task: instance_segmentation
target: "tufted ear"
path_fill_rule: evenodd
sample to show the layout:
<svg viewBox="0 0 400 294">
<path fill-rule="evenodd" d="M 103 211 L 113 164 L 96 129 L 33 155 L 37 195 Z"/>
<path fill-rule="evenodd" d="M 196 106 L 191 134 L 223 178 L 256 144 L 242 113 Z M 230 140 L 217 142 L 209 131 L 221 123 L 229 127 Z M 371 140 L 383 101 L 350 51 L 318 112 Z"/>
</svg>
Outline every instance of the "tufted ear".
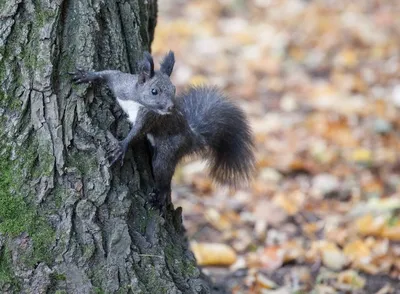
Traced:
<svg viewBox="0 0 400 294">
<path fill-rule="evenodd" d="M 162 61 L 160 71 L 170 76 L 173 70 L 175 59 L 173 51 L 169 51 Z"/>
<path fill-rule="evenodd" d="M 154 64 L 153 59 L 149 52 L 145 51 L 143 55 L 143 59 L 140 63 L 139 68 L 140 72 L 139 73 L 139 77 L 138 81 L 142 84 L 154 76 Z"/>
</svg>

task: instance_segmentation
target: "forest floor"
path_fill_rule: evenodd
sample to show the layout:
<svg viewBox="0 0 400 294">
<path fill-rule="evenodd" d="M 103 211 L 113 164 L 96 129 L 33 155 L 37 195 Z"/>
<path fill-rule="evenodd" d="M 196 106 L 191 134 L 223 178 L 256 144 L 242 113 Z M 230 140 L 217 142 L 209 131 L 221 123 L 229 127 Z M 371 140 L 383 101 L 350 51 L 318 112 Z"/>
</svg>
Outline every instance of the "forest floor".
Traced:
<svg viewBox="0 0 400 294">
<path fill-rule="evenodd" d="M 174 178 L 173 197 L 175 207 L 182 206 L 187 235 L 204 270 L 217 282 L 226 284 L 233 293 L 400 293 L 400 16 L 400 2 L 396 0 L 331 0 L 231 0 L 203 1 L 159 0 L 160 13 L 152 50 L 158 59 L 170 49 L 175 52 L 177 61 L 172 78 L 180 91 L 189 84 L 207 84 L 219 86 L 247 112 L 256 140 L 257 171 L 251 186 L 235 191 L 213 185 L 201 161 L 186 162 L 179 167 Z"/>
</svg>

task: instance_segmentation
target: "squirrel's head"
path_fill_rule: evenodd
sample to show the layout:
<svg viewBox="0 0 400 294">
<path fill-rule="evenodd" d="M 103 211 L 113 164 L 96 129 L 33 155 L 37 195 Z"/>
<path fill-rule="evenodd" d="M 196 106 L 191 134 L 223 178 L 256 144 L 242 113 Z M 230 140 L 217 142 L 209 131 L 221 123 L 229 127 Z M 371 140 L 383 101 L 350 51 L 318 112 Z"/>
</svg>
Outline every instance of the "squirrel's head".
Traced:
<svg viewBox="0 0 400 294">
<path fill-rule="evenodd" d="M 136 86 L 139 93 L 140 103 L 147 108 L 162 115 L 168 114 L 173 110 L 174 106 L 175 92 L 176 90 L 170 79 L 175 61 L 174 54 L 171 50 L 165 57 L 161 63 L 160 71 L 154 71 L 154 64 L 152 56 L 148 52 L 144 52 L 144 57 L 140 64 L 140 70 L 138 76 L 138 81 Z"/>
</svg>

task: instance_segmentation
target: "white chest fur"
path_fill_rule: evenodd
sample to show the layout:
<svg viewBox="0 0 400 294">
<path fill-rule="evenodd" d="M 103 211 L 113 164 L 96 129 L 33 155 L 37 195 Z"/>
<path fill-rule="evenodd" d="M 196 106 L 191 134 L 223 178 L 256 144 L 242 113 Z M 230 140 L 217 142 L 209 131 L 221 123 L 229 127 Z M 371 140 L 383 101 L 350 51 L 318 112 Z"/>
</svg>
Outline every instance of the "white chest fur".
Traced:
<svg viewBox="0 0 400 294">
<path fill-rule="evenodd" d="M 142 106 L 138 103 L 134 101 L 128 100 L 122 100 L 117 98 L 117 100 L 121 107 L 128 116 L 129 121 L 133 123 L 137 120 L 136 119 L 138 112 Z"/>
</svg>

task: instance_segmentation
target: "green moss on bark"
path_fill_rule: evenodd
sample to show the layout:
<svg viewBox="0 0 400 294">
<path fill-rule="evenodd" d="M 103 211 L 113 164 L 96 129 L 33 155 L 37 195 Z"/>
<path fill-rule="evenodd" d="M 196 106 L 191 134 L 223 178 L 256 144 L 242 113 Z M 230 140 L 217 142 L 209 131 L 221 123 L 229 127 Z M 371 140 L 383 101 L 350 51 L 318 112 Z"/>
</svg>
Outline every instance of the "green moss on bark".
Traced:
<svg viewBox="0 0 400 294">
<path fill-rule="evenodd" d="M 4 154 L 0 158 L 0 168 L 1 172 L 0 183 L 0 232 L 14 236 L 24 231 L 27 231 L 30 225 L 30 221 L 32 218 L 32 213 L 23 199 L 22 195 L 17 195 L 19 189 L 18 180 L 9 161 L 10 161 L 9 157 Z"/>
<path fill-rule="evenodd" d="M 98 163 L 95 157 L 91 156 L 91 155 L 81 151 L 82 152 L 77 152 L 71 153 L 69 157 L 68 158 L 68 165 L 76 167 L 83 176 L 86 176 L 91 174 L 93 170 L 94 170 L 98 168 Z"/>
<path fill-rule="evenodd" d="M 26 231 L 33 242 L 33 250 L 29 252 L 24 257 L 26 264 L 32 266 L 41 261 L 51 262 L 52 257 L 49 253 L 49 246 L 53 243 L 55 236 L 54 230 L 43 217 L 39 217 L 34 204 L 28 202 L 34 198 L 28 195 L 24 195 L 23 191 L 27 190 L 23 188 L 24 178 L 20 178 L 23 167 L 22 163 L 29 164 L 29 160 L 24 161 L 22 157 L 16 162 L 11 161 L 8 150 L 10 148 L 6 148 L 0 156 L 0 168 L 1 172 L 0 183 L 0 232 L 9 237 L 15 237 Z"/>
<path fill-rule="evenodd" d="M 28 233 L 31 237 L 33 242 L 33 252 L 30 265 L 34 265 L 40 262 L 45 262 L 48 264 L 52 264 L 53 260 L 53 255 L 49 247 L 54 243 L 55 239 L 55 230 L 42 218 L 36 218 L 33 223 L 35 225 L 29 228 Z"/>
<path fill-rule="evenodd" d="M 12 259 L 11 252 L 5 245 L 0 251 L 0 289 L 2 289 L 8 286 L 13 289 L 17 291 L 19 287 L 17 279 L 16 279 L 13 271 L 12 270 Z"/>
<path fill-rule="evenodd" d="M 178 248 L 177 249 L 174 245 L 170 245 L 166 247 L 165 252 L 166 260 L 168 264 L 173 265 L 173 267 L 177 269 L 180 273 L 184 274 L 189 277 L 198 277 L 200 274 L 200 272 L 196 265 L 194 261 L 187 259 L 183 260 L 179 258 L 180 254 L 180 252 Z"/>
<path fill-rule="evenodd" d="M 105 294 L 106 292 L 102 289 L 98 287 L 95 287 L 94 290 L 95 293 L 98 294 Z"/>
</svg>

